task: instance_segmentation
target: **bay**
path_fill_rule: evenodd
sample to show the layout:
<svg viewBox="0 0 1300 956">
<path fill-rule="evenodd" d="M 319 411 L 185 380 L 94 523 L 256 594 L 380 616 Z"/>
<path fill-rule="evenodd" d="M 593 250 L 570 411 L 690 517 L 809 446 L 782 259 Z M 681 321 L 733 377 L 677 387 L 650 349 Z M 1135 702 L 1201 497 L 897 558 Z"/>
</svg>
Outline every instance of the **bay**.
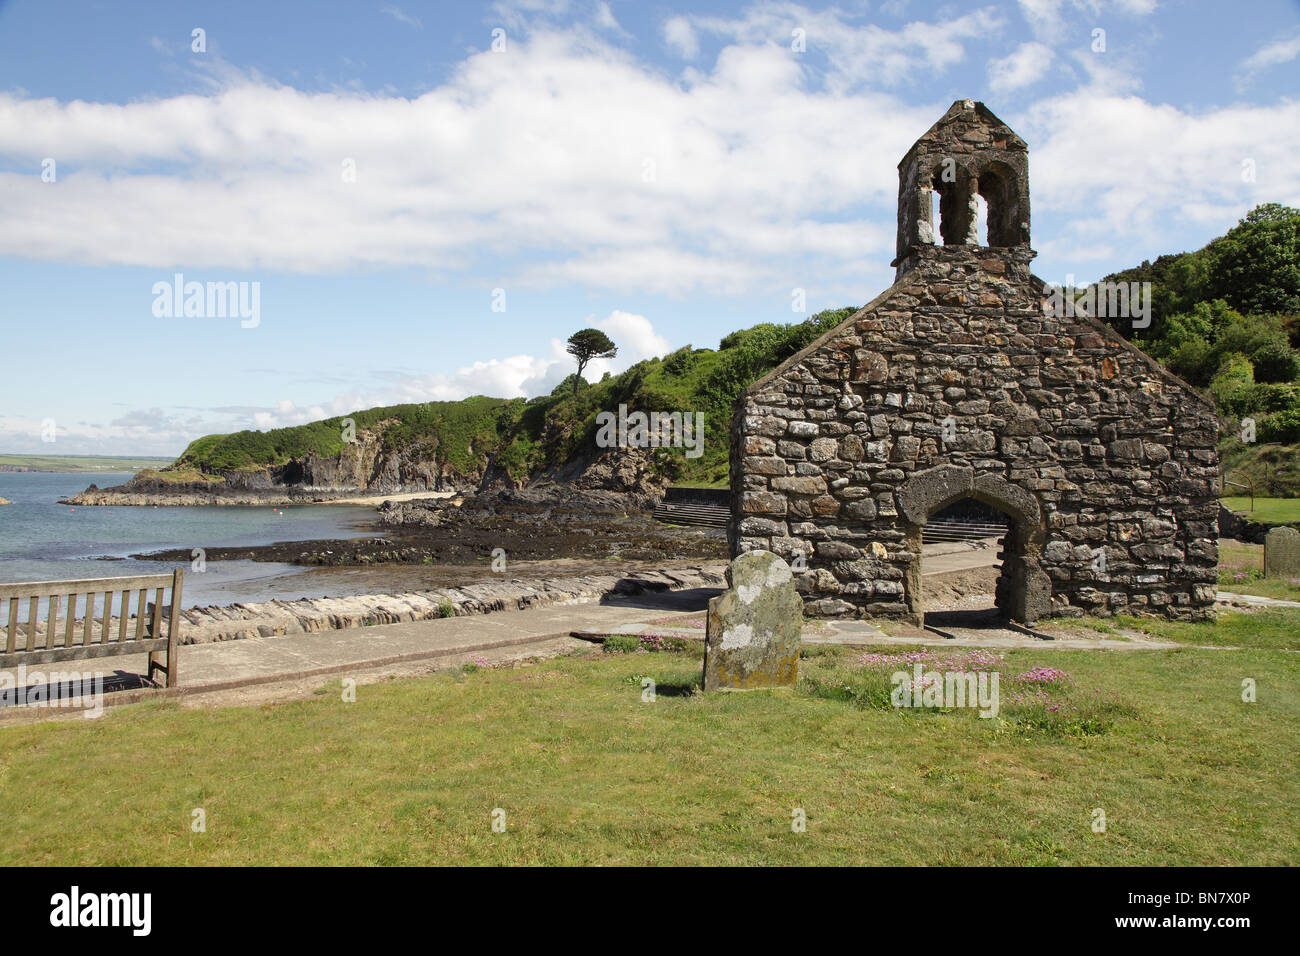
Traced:
<svg viewBox="0 0 1300 956">
<path fill-rule="evenodd" d="M 375 520 L 374 508 L 338 505 L 244 506 L 70 506 L 57 504 L 59 499 L 83 491 L 92 480 L 102 488 L 123 483 L 131 473 L 102 474 L 26 472 L 0 474 L 0 496 L 13 502 L 0 508 L 0 583 L 104 577 L 162 573 L 178 566 L 186 568 L 184 605 L 226 604 L 292 596 L 318 596 L 323 583 L 310 576 L 302 578 L 305 588 L 300 595 L 293 591 L 293 580 L 307 569 L 294 565 L 248 561 L 207 561 L 203 573 L 192 573 L 190 562 L 138 561 L 128 555 L 159 550 L 261 545 L 284 541 L 363 537 Z"/>
</svg>

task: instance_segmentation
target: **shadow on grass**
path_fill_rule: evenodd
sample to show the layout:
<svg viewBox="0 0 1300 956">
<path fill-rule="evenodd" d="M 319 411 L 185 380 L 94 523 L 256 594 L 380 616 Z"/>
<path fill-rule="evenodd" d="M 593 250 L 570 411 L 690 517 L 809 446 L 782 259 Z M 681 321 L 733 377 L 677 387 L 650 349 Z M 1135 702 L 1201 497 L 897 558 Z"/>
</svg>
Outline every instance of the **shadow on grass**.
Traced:
<svg viewBox="0 0 1300 956">
<path fill-rule="evenodd" d="M 656 682 L 655 690 L 656 696 L 675 697 L 690 697 L 700 690 L 702 683 L 701 676 L 691 678 L 673 678 L 660 682 Z"/>
</svg>

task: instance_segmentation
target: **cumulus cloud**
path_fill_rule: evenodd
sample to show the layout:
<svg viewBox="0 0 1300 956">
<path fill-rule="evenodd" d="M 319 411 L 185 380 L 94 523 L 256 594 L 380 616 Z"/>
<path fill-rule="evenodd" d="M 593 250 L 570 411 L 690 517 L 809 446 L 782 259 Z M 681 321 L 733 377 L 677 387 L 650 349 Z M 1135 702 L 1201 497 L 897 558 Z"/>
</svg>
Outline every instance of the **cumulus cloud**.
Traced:
<svg viewBox="0 0 1300 956">
<path fill-rule="evenodd" d="M 663 37 L 670 50 L 683 59 L 694 60 L 700 53 L 698 38 L 689 20 L 683 16 L 675 16 L 665 22 L 663 28 Z"/>
<path fill-rule="evenodd" d="M 989 86 L 995 93 L 1004 94 L 1031 85 L 1043 77 L 1051 66 L 1055 55 L 1050 47 L 1038 42 L 1027 42 L 1022 44 L 1008 57 L 990 61 L 989 66 Z"/>
<path fill-rule="evenodd" d="M 1300 204 L 1300 173 L 1292 159 L 1300 145 L 1300 101 L 1286 101 L 1270 106 L 1239 105 L 1195 113 L 1166 104 L 1153 104 L 1133 95 L 1102 95 L 1084 90 L 1035 103 L 1017 128 L 1032 144 L 1032 181 L 1035 216 L 1051 212 L 1069 220 L 1069 229 L 1053 237 L 1039 236 L 1034 243 L 1042 255 L 1058 252 L 1078 259 L 1077 250 L 1103 246 L 1136 260 L 1172 250 L 1187 231 L 1215 234 L 1234 224 L 1244 210 L 1264 200 Z M 1242 174 L 1248 160 L 1254 178 Z"/>
<path fill-rule="evenodd" d="M 893 32 L 789 4 L 763 4 L 738 21 L 690 18 L 691 30 L 712 32 L 727 41 L 711 66 L 670 79 L 589 35 L 538 30 L 503 54 L 471 54 L 448 83 L 416 98 L 341 92 L 309 93 L 242 74 L 223 73 L 214 92 L 123 104 L 95 104 L 0 93 L 0 193 L 5 199 L 0 255 L 101 265 L 321 273 L 414 265 L 510 285 L 578 284 L 591 289 L 681 296 L 839 287 L 853 275 L 865 291 L 885 276 L 892 247 L 897 158 L 949 103 L 906 104 L 890 93 L 853 87 L 858 55 L 876 49 L 897 76 L 961 57 L 961 38 L 994 30 L 995 15 L 982 9 L 941 23 L 910 22 Z M 1085 77 L 1076 93 L 1042 101 L 1012 122 L 1032 143 L 1036 209 L 1066 208 L 1081 197 L 1101 210 L 1131 192 L 1131 216 L 1182 223 L 1186 209 L 1238 207 L 1257 195 L 1233 176 L 1245 157 L 1257 161 L 1259 198 L 1294 201 L 1294 175 L 1286 159 L 1300 144 L 1291 103 L 1195 112 L 1133 99 L 1134 83 L 1117 57 L 1077 50 L 1066 63 Z M 816 89 L 783 39 L 794 21 L 805 25 L 811 50 L 823 43 L 844 68 Z M 991 82 L 1010 88 L 1043 68 L 1045 44 L 1025 43 L 995 68 Z M 46 155 L 59 162 L 56 184 L 35 175 Z M 1130 122 L 1134 111 L 1156 117 L 1154 125 Z"/>
<path fill-rule="evenodd" d="M 909 107 L 881 94 L 830 94 L 803 89 L 799 66 L 788 48 L 734 45 L 723 51 L 711 72 L 679 84 L 588 38 L 541 31 L 504 54 L 470 55 L 451 82 L 414 99 L 338 92 L 310 93 L 248 77 L 227 76 L 218 92 L 125 104 L 98 104 L 0 94 L 0 192 L 6 196 L 0 255 L 105 265 L 279 270 L 315 273 L 373 267 L 430 266 L 462 276 L 500 272 L 502 264 L 517 263 L 512 282 L 572 281 L 618 291 L 718 289 L 796 269 L 804 285 L 832 279 L 845 260 L 888 250 L 846 247 L 844 238 L 877 239 L 869 207 L 885 214 L 893 205 L 893 164 L 935 107 Z M 48 155 L 58 162 L 58 182 L 50 185 L 32 173 Z M 768 239 L 782 233 L 795 240 L 778 248 Z"/>
<path fill-rule="evenodd" d="M 893 31 L 836 9 L 815 10 L 796 3 L 769 0 L 749 6 L 739 17 L 689 16 L 687 23 L 699 31 L 711 33 L 742 46 L 778 46 L 790 51 L 794 31 L 801 31 L 807 51 L 826 57 L 825 81 L 829 89 L 841 91 L 859 88 L 889 88 L 924 73 L 941 73 L 965 59 L 967 42 L 993 37 L 1002 29 L 1003 20 L 993 7 L 983 7 L 959 16 L 942 17 L 930 22 L 915 20 Z"/>
</svg>

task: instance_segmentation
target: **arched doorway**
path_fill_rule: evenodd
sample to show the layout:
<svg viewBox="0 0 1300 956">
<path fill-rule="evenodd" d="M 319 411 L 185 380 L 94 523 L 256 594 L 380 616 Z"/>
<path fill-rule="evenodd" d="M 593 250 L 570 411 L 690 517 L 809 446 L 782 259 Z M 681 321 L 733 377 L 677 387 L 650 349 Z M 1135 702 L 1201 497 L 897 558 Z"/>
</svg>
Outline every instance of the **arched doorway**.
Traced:
<svg viewBox="0 0 1300 956">
<path fill-rule="evenodd" d="M 970 498 L 997 509 L 1007 517 L 1009 525 L 1004 541 L 1002 573 L 997 586 L 996 605 L 1003 614 L 1022 624 L 1029 624 L 1051 613 L 1051 582 L 1041 565 L 1045 528 L 1040 504 L 1034 494 L 995 475 L 975 473 L 970 467 L 945 465 L 915 473 L 899 488 L 898 497 L 901 517 L 905 523 L 909 551 L 915 556 L 905 575 L 904 590 L 909 616 L 918 625 L 923 624 L 925 611 L 921 577 L 922 536 L 925 525 L 931 516 L 954 502 Z"/>
</svg>

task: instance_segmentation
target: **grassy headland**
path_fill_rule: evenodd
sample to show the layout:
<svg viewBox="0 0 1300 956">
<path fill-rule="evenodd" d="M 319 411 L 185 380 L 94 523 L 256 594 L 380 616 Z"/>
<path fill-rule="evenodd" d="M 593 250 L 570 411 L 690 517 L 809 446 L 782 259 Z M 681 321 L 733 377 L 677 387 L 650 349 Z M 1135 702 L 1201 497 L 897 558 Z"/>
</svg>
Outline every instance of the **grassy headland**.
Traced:
<svg viewBox="0 0 1300 956">
<path fill-rule="evenodd" d="M 147 469 L 160 469 L 171 463 L 173 459 L 165 457 L 123 457 L 101 456 L 0 454 L 0 470 L 18 470 L 67 473 L 122 472 L 137 472 Z"/>
</svg>

